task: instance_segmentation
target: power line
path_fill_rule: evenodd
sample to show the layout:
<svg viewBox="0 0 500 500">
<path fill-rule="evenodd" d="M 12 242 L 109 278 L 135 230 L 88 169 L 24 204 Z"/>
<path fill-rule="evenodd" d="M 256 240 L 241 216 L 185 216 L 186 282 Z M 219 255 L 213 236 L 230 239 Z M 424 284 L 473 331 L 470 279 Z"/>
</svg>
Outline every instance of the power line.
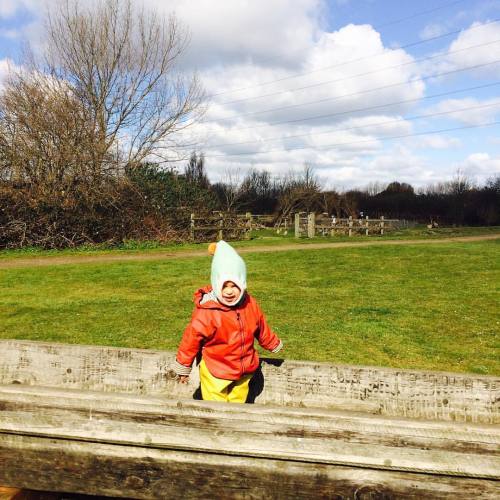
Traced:
<svg viewBox="0 0 500 500">
<path fill-rule="evenodd" d="M 340 67 L 349 64 L 373 58 L 378 55 L 383 55 L 388 53 L 384 50 L 369 55 L 335 64 L 333 65 L 307 72 L 297 74 L 253 85 L 211 94 L 205 97 L 210 98 L 225 94 L 238 92 L 251 89 L 269 85 L 287 80 L 304 76 L 323 71 Z M 400 50 L 404 49 L 446 37 L 461 33 L 463 29 L 458 29 L 446 33 L 403 45 L 396 49 Z M 467 30 L 470 31 L 499 22 L 500 18 L 497 18 L 476 26 L 472 26 Z"/>
<path fill-rule="evenodd" d="M 225 147 L 251 144 L 268 142 L 306 137 L 329 134 L 336 132 L 341 132 L 391 124 L 396 123 L 440 116 L 452 114 L 460 112 L 482 109 L 500 106 L 500 100 L 496 102 L 488 104 L 473 106 L 447 111 L 431 113 L 427 114 L 417 115 L 379 122 L 375 122 L 344 128 L 338 128 L 320 132 L 301 134 L 263 139 L 230 143 L 224 143 L 212 145 L 207 145 L 207 148 L 211 149 Z M 500 81 L 495 84 L 500 86 Z"/>
<path fill-rule="evenodd" d="M 294 123 L 332 117 L 353 112 L 376 109 L 392 105 L 413 102 L 428 98 L 428 96 L 424 96 L 422 97 L 378 105 L 371 107 L 326 114 L 309 117 L 290 120 L 285 120 L 263 124 L 238 128 L 237 130 L 245 130 L 290 123 Z M 447 72 L 439 73 L 422 78 L 375 88 L 364 91 L 349 94 L 345 94 L 327 100 L 336 100 L 347 97 L 351 97 L 379 90 L 423 80 L 453 74 L 471 69 L 488 66 L 500 62 L 500 59 L 494 61 Z M 478 88 L 482 88 L 482 86 L 478 86 L 471 89 Z M 435 96 L 439 96 L 442 94 L 438 94 Z"/>
<path fill-rule="evenodd" d="M 387 70 L 401 67 L 412 64 L 416 64 L 438 58 L 443 57 L 443 54 L 438 54 L 436 55 L 427 57 L 390 66 L 383 67 L 378 69 L 352 75 L 333 80 L 330 80 L 292 89 L 285 90 L 263 95 L 258 97 L 254 97 L 219 103 L 221 105 L 231 104 L 278 95 L 285 93 L 298 91 L 317 87 L 329 84 L 341 82 L 359 77 L 377 73 Z M 312 101 L 305 103 L 290 105 L 282 107 L 274 108 L 258 111 L 245 113 L 234 115 L 218 120 L 219 121 L 232 119 L 234 117 L 244 116 L 254 114 L 258 114 L 301 106 L 323 102 L 330 99 L 330 98 L 320 100 Z M 473 49 L 495 44 L 500 42 L 500 38 L 495 40 L 460 49 L 447 53 L 446 56 Z"/>
<path fill-rule="evenodd" d="M 461 3 L 465 0 L 455 0 L 455 1 L 447 3 L 435 8 L 422 11 L 418 12 L 406 17 L 393 20 L 383 24 L 373 26 L 373 29 L 378 31 L 381 28 L 391 25 L 397 24 L 404 21 L 408 20 L 439 10 L 446 8 L 459 3 Z M 422 41 L 420 40 L 406 45 L 406 47 L 411 46 L 415 44 L 419 44 L 434 40 L 448 35 L 450 34 L 444 34 L 428 38 Z M 278 59 L 278 56 L 274 56 L 259 60 L 261 64 L 270 61 Z M 303 48 L 291 52 L 293 54 L 303 52 L 308 49 Z M 212 94 L 210 97 L 221 94 Z M 456 32 L 450 32 L 453 34 L 459 32 L 460 30 Z M 290 55 L 290 52 L 287 54 Z"/>
<path fill-rule="evenodd" d="M 399 139 L 419 136 L 430 135 L 461 130 L 500 125 L 500 121 L 495 121 L 487 123 L 449 128 L 401 135 L 386 137 L 373 138 L 367 140 L 353 141 L 341 143 L 336 143 L 320 147 L 302 146 L 298 147 L 274 149 L 266 151 L 243 152 L 237 153 L 232 153 L 217 155 L 208 155 L 204 158 L 218 158 L 235 156 L 258 155 L 279 152 L 285 152 L 308 149 L 314 149 L 322 151 L 330 149 L 334 147 L 360 144 L 377 141 L 381 141 Z"/>
<path fill-rule="evenodd" d="M 428 14 L 436 11 L 441 10 L 444 8 L 450 7 L 459 3 L 463 3 L 464 0 L 456 0 L 451 2 L 450 2 L 437 7 L 416 13 L 412 15 L 385 23 L 377 26 L 377 29 L 383 27 L 392 25 L 408 20 L 413 19 L 422 15 Z"/>
</svg>

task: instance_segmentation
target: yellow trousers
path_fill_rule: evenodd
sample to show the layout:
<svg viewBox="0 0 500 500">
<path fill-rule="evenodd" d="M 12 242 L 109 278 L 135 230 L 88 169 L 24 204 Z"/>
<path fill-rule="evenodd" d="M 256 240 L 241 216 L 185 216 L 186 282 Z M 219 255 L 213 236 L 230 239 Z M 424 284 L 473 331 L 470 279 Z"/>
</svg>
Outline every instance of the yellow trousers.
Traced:
<svg viewBox="0 0 500 500">
<path fill-rule="evenodd" d="M 252 374 L 245 375 L 236 381 L 220 379 L 213 376 L 209 371 L 205 364 L 204 360 L 202 359 L 199 365 L 201 388 L 202 396 L 203 400 L 218 401 L 222 401 L 236 403 L 245 403 L 249 392 L 249 384 Z"/>
</svg>

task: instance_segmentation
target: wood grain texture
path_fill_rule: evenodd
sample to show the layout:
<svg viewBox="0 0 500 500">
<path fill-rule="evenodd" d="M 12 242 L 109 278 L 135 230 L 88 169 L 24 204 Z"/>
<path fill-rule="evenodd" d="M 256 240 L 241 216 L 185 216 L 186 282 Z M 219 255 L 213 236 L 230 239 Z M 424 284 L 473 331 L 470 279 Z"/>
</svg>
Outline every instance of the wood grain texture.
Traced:
<svg viewBox="0 0 500 500">
<path fill-rule="evenodd" d="M 467 374 L 342 365 L 297 361 L 264 359 L 252 382 L 252 400 L 260 404 L 310 408 L 317 407 L 357 411 L 375 414 L 431 420 L 494 424 L 500 423 L 500 378 Z M 172 398 L 192 399 L 199 385 L 198 371 L 194 369 L 188 385 L 178 384 L 172 369 L 175 353 L 171 352 L 95 346 L 87 346 L 13 340 L 0 340 L 0 384 L 26 384 L 109 392 L 119 392 L 149 395 L 163 395 Z"/>
<path fill-rule="evenodd" d="M 500 496 L 499 455 L 500 434 L 497 426 L 416 421 L 318 409 L 264 407 L 257 405 L 232 405 L 198 401 L 181 402 L 158 397 L 33 387 L 3 386 L 0 390 L 0 484 L 57 491 L 142 498 L 261 498 L 265 496 L 276 498 L 493 498 Z"/>
<path fill-rule="evenodd" d="M 311 414 L 305 409 L 289 413 L 286 409 L 268 407 L 266 412 L 260 412 L 258 406 L 246 405 L 224 405 L 208 402 L 191 402 L 187 404 L 173 400 L 158 398 L 29 387 L 0 386 L 0 433 L 9 433 L 130 445 L 262 458 L 374 468 L 483 478 L 500 479 L 500 430 L 495 426 L 465 424 L 451 426 L 447 423 L 417 421 L 332 412 L 315 412 Z"/>
<path fill-rule="evenodd" d="M 315 465 L 274 460 L 248 459 L 206 454 L 202 461 L 196 454 L 130 446 L 116 446 L 73 441 L 48 440 L 41 438 L 11 435 L 0 442 L 0 462 L 9 460 L 9 469 L 0 469 L 0 481 L 15 485 L 20 483 L 43 489 L 111 496 L 127 496 L 136 498 L 187 499 L 215 498 L 226 499 L 259 499 L 267 497 L 279 499 L 308 499 L 312 498 L 343 499 L 479 499 L 497 499 L 500 493 L 499 483 L 495 481 L 439 476 L 425 476 L 414 474 L 351 468 L 319 464 Z"/>
</svg>

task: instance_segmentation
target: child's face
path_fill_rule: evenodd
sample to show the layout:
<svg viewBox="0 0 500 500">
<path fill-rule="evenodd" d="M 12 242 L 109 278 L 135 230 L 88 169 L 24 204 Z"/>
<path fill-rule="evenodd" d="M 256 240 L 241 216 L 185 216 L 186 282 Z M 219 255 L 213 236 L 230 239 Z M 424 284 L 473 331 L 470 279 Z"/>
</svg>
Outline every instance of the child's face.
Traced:
<svg viewBox="0 0 500 500">
<path fill-rule="evenodd" d="M 241 291 L 237 285 L 231 281 L 227 281 L 223 283 L 222 293 L 222 297 L 228 304 L 232 304 L 236 303 L 240 296 Z"/>
</svg>

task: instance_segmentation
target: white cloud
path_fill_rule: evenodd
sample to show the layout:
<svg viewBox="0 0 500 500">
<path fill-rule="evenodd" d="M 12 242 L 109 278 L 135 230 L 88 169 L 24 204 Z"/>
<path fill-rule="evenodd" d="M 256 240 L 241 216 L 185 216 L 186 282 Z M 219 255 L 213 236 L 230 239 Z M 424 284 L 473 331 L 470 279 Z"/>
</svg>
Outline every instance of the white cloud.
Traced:
<svg viewBox="0 0 500 500">
<path fill-rule="evenodd" d="M 438 150 L 457 149 L 462 145 L 461 141 L 457 138 L 444 135 L 430 135 L 410 139 L 412 148 L 417 149 L 431 149 Z"/>
<path fill-rule="evenodd" d="M 21 32 L 19 30 L 15 29 L 8 29 L 0 28 L 0 37 L 10 39 L 15 39 L 20 37 L 21 36 Z"/>
<path fill-rule="evenodd" d="M 54 0 L 2 0 L 0 3 L 0 18 L 4 18 L 7 19 L 12 17 L 20 11 L 25 9 L 36 15 L 43 11 L 44 7 L 51 1 L 54 3 Z"/>
<path fill-rule="evenodd" d="M 500 53 L 500 23 L 487 23 L 475 22 L 467 29 L 462 31 L 443 53 L 439 57 L 423 63 L 421 68 L 424 73 L 431 74 L 453 71 L 463 68 L 484 65 L 478 68 L 468 71 L 467 74 L 477 77 L 500 77 L 500 63 L 488 64 L 498 59 L 498 53 Z"/>
<path fill-rule="evenodd" d="M 303 77 L 286 79 L 296 73 L 283 67 L 263 67 L 246 64 L 231 64 L 200 74 L 209 94 L 223 92 L 244 87 L 251 87 L 243 92 L 214 97 L 204 124 L 199 127 L 200 137 L 209 138 L 208 145 L 249 141 L 259 141 L 252 144 L 236 145 L 218 148 L 218 154 L 260 151 L 309 146 L 308 157 L 313 163 L 321 165 L 325 162 L 325 150 L 330 145 L 337 151 L 364 154 L 372 153 L 382 147 L 376 137 L 408 134 L 412 126 L 401 118 L 401 113 L 409 109 L 409 105 L 392 106 L 382 115 L 374 115 L 370 108 L 395 101 L 418 100 L 423 94 L 425 87 L 422 82 L 411 81 L 415 75 L 415 67 L 408 63 L 412 61 L 411 56 L 401 49 L 389 49 L 383 46 L 380 36 L 370 25 L 350 25 L 332 33 L 323 33 L 309 49 L 307 58 L 303 64 Z M 381 56 L 366 59 L 366 45 Z M 304 137 L 266 142 L 269 138 L 304 135 Z M 259 82 L 278 80 L 274 85 L 258 86 Z M 280 92 L 273 96 L 257 99 L 261 94 Z M 216 161 L 232 164 L 234 157 Z M 235 97 L 242 99 L 244 95 L 248 99 L 237 102 L 231 102 Z M 283 157 L 289 159 L 292 152 L 282 152 Z M 369 89 L 387 87 L 373 93 Z M 319 116 L 323 118 L 311 120 L 303 119 Z M 294 92 L 299 86 L 309 88 Z M 356 59 L 360 60 L 349 64 L 343 64 Z M 275 122 L 289 122 L 274 126 Z M 308 105 L 295 106 L 304 103 Z"/>
<path fill-rule="evenodd" d="M 6 18 L 10 17 L 15 14 L 16 11 L 19 7 L 19 2 L 15 0 L 3 0 L 0 4 L 0 17 L 2 18 Z"/>
<path fill-rule="evenodd" d="M 489 153 L 483 152 L 471 154 L 461 162 L 454 164 L 454 171 L 460 170 L 465 175 L 480 184 L 484 184 L 485 181 L 492 176 L 500 173 L 500 156 L 496 157 L 491 157 Z"/>
<path fill-rule="evenodd" d="M 333 32 L 324 30 L 323 12 L 333 4 L 324 0 L 196 0 L 172 0 L 166 3 L 155 0 L 133 0 L 134 5 L 152 7 L 164 15 L 174 11 L 191 32 L 191 45 L 183 64 L 184 69 L 197 69 L 208 94 L 228 93 L 213 97 L 204 122 L 189 132 L 199 143 L 200 149 L 206 153 L 209 173 L 213 180 L 221 177 L 229 169 L 265 168 L 273 173 L 282 174 L 291 169 L 300 169 L 305 161 L 312 164 L 326 181 L 351 187 L 363 185 L 370 181 L 390 182 L 396 179 L 417 186 L 444 180 L 443 176 L 466 164 L 471 168 L 482 161 L 490 170 L 498 160 L 470 155 L 465 161 L 445 164 L 433 160 L 433 151 L 464 147 L 458 138 L 440 135 L 414 137 L 388 142 L 382 138 L 412 134 L 415 122 L 402 119 L 417 105 L 426 92 L 426 84 L 417 80 L 421 75 L 447 71 L 495 59 L 500 45 L 490 44 L 478 49 L 460 50 L 467 47 L 500 39 L 500 23 L 482 26 L 478 22 L 462 32 L 439 57 L 426 64 L 413 64 L 414 58 L 406 50 L 385 46 L 381 36 L 371 25 L 347 25 Z M 437 112 L 455 111 L 450 118 L 469 125 L 481 124 L 497 114 L 488 109 L 461 113 L 460 108 L 488 104 L 493 100 L 468 99 L 445 100 L 431 109 Z M 0 0 L 0 16 L 12 16 L 19 7 L 28 8 L 38 19 L 30 26 L 18 27 L 34 42 L 41 28 L 40 18 L 47 0 Z M 426 38 L 441 34 L 457 19 L 426 26 L 420 35 Z M 377 109 L 369 109 L 387 103 L 407 100 L 415 102 Z M 500 75 L 490 69 L 476 72 L 477 77 Z M 0 75 L 5 72 L 6 62 L 0 60 Z M 320 119 L 296 121 L 320 115 L 327 115 Z M 274 96 L 258 98 L 264 94 L 277 92 Z M 298 78 L 289 78 L 299 73 L 306 73 Z M 319 100 L 301 107 L 295 105 Z M 237 102 L 228 102 L 244 98 L 253 98 Z M 244 91 L 228 92 L 242 87 Z M 371 92 L 375 87 L 388 87 Z"/>
<path fill-rule="evenodd" d="M 15 64 L 10 58 L 3 58 L 5 59 L 0 59 L 0 90 L 1 90 L 3 86 L 6 79 L 11 72 L 19 71 L 20 67 Z"/>
<path fill-rule="evenodd" d="M 142 0 L 145 5 L 167 14 L 173 12 L 188 26 L 191 33 L 191 46 L 188 57 L 191 64 L 200 68 L 223 66 L 229 63 L 239 63 L 248 61 L 275 66 L 281 65 L 295 67 L 302 62 L 302 51 L 311 45 L 319 32 L 319 17 L 325 5 L 324 0 L 272 0 L 216 0 L 198 0 L 194 2 L 186 0 L 172 0 L 168 2 L 159 2 L 155 0 Z"/>
<path fill-rule="evenodd" d="M 488 123 L 494 121 L 500 114 L 500 99 L 495 99 L 479 100 L 475 98 L 465 98 L 461 99 L 448 99 L 440 102 L 432 111 L 447 113 L 446 117 L 468 125 L 478 125 Z"/>
<path fill-rule="evenodd" d="M 431 23 L 426 25 L 423 30 L 419 34 L 420 38 L 424 40 L 439 36 L 447 32 L 449 28 L 445 24 L 439 23 Z"/>
</svg>

